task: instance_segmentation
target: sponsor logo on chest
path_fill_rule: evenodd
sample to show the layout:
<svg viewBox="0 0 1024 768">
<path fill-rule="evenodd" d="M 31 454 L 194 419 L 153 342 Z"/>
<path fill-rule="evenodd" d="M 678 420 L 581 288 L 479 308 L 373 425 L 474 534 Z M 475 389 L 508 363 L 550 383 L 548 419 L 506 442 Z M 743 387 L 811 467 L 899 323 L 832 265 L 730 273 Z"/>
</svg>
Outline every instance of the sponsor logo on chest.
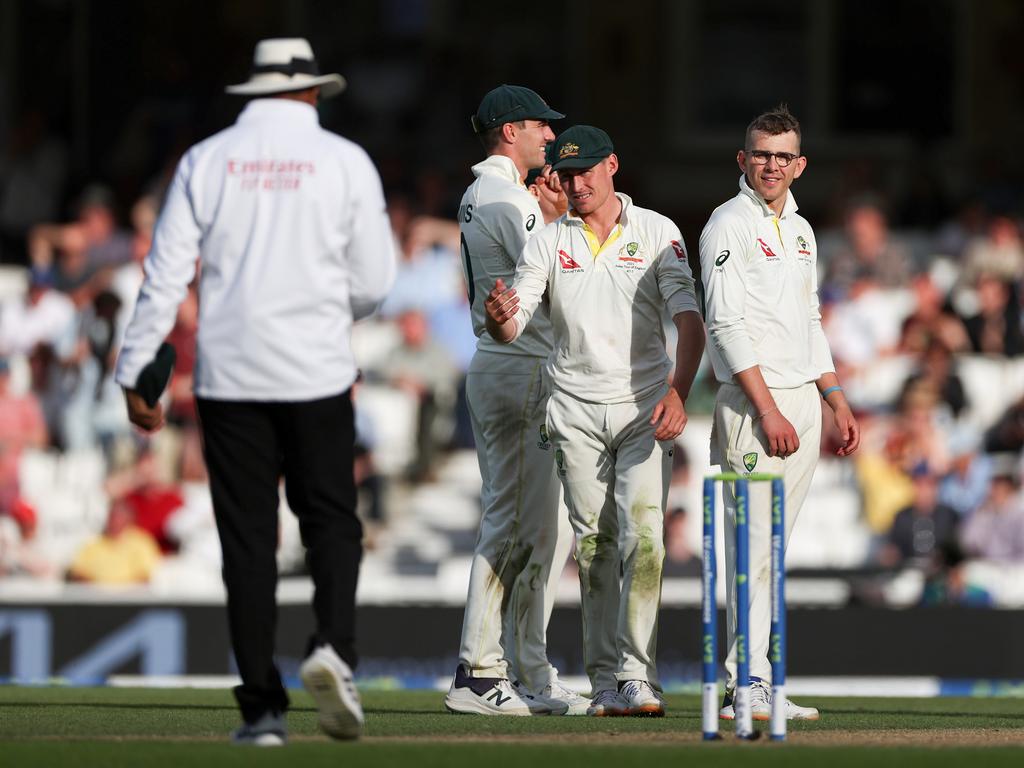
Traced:
<svg viewBox="0 0 1024 768">
<path fill-rule="evenodd" d="M 584 271 L 582 266 L 577 262 L 564 250 L 559 250 L 557 255 L 560 263 L 562 273 L 581 273 Z"/>
<path fill-rule="evenodd" d="M 780 257 L 776 254 L 768 243 L 766 243 L 764 239 L 758 237 L 757 243 L 767 260 L 778 260 Z"/>
</svg>

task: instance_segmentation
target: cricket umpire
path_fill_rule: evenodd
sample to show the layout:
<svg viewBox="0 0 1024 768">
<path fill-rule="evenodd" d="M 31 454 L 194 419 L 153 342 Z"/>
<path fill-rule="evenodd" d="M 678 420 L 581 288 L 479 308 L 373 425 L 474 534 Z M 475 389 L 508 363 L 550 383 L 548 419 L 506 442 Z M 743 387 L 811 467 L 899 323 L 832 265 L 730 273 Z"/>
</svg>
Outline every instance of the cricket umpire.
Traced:
<svg viewBox="0 0 1024 768">
<path fill-rule="evenodd" d="M 228 93 L 252 97 L 233 125 L 188 149 L 176 169 L 145 264 L 145 280 L 117 363 L 116 379 L 124 388 L 131 422 L 150 432 L 164 423 L 161 405 L 146 401 L 138 384 L 152 375 L 151 362 L 171 327 L 199 259 L 200 312 L 195 371 L 195 390 L 216 520 L 221 541 L 231 641 L 242 682 L 235 690 L 244 723 L 233 735 L 236 742 L 267 745 L 285 742 L 288 699 L 273 659 L 276 611 L 279 480 L 283 475 L 288 502 L 297 515 L 315 590 L 313 601 L 316 625 L 300 675 L 318 704 L 321 728 L 337 739 L 359 735 L 364 717 L 353 683 L 356 585 L 362 549 L 362 529 L 354 511 L 352 386 L 357 374 L 349 337 L 353 321 L 370 314 L 392 285 L 397 263 L 379 175 L 363 148 L 319 127 L 317 98 L 338 95 L 346 83 L 339 74 L 321 74 L 306 39 L 266 39 L 257 44 L 249 81 L 227 88 Z"/>
</svg>

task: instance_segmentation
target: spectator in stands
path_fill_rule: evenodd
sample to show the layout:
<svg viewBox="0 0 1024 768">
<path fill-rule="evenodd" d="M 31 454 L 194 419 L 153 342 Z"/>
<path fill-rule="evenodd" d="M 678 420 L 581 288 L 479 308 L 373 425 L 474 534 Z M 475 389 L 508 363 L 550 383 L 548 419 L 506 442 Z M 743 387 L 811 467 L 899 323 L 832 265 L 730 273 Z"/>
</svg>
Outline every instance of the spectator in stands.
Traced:
<svg viewBox="0 0 1024 768">
<path fill-rule="evenodd" d="M 56 351 L 59 357 L 69 356 L 73 351 L 77 333 L 75 307 L 67 297 L 54 290 L 52 276 L 47 270 L 33 269 L 30 273 L 27 293 L 22 300 L 7 302 L 0 309 L 0 355 L 29 354 L 39 344 L 48 344 Z"/>
<path fill-rule="evenodd" d="M 29 234 L 29 251 L 33 267 L 52 271 L 57 289 L 69 295 L 78 307 L 87 306 L 109 283 L 113 269 L 129 262 L 132 255 L 132 236 L 117 227 L 112 194 L 104 186 L 94 185 L 86 188 L 78 198 L 76 220 L 67 224 L 41 224 L 33 228 Z"/>
<path fill-rule="evenodd" d="M 985 449 L 989 452 L 1006 452 L 1020 454 L 1024 449 L 1024 396 L 1010 406 L 1000 417 L 985 435 Z"/>
<path fill-rule="evenodd" d="M 979 312 L 964 321 L 973 352 L 1010 357 L 1024 354 L 1024 332 L 1021 325 L 1022 320 L 1019 302 L 1010 283 L 994 274 L 982 272 L 978 277 L 975 284 Z"/>
<path fill-rule="evenodd" d="M 136 525 L 131 508 L 123 499 L 111 504 L 105 529 L 102 533 L 85 544 L 76 555 L 68 571 L 69 580 L 87 582 L 102 585 L 121 585 L 147 583 L 161 559 L 160 548 L 153 536 Z"/>
<path fill-rule="evenodd" d="M 844 224 L 844 239 L 831 254 L 823 254 L 827 267 L 825 283 L 828 288 L 848 293 L 855 281 L 865 278 L 870 278 L 884 288 L 904 287 L 914 270 L 909 249 L 890 232 L 886 216 L 878 202 L 869 198 L 862 198 L 850 205 L 845 213 Z"/>
<path fill-rule="evenodd" d="M 971 284 L 984 274 L 992 276 L 1003 282 L 1011 283 L 1024 277 L 1024 245 L 1018 223 L 1008 216 L 994 216 L 988 224 L 987 230 L 983 236 L 974 238 L 967 244 L 963 258 L 964 264 L 961 277 L 967 284 Z"/>
<path fill-rule="evenodd" d="M 422 312 L 406 311 L 397 319 L 402 338 L 401 345 L 391 353 L 377 372 L 387 383 L 414 396 L 418 406 L 416 458 L 409 470 L 410 479 L 422 482 L 431 476 L 439 448 L 446 440 L 437 434 L 443 425 L 451 423 L 457 385 L 458 374 L 447 353 L 429 334 L 426 318 Z"/>
<path fill-rule="evenodd" d="M 914 307 L 910 315 L 905 318 L 901 329 L 898 352 L 917 355 L 922 353 L 935 339 L 954 352 L 961 352 L 969 348 L 969 339 L 960 319 L 952 309 L 943 293 L 929 274 L 921 274 L 913 278 L 910 285 L 914 298 Z"/>
<path fill-rule="evenodd" d="M 897 514 L 887 538 L 887 543 L 880 554 L 880 563 L 887 567 L 914 565 L 930 570 L 949 561 L 950 553 L 956 546 L 957 517 L 955 511 L 938 501 L 938 478 L 927 465 L 923 464 L 912 473 L 914 492 L 913 502 Z"/>
<path fill-rule="evenodd" d="M 43 579 L 55 578 L 58 574 L 57 568 L 37 550 L 34 540 L 37 528 L 37 516 L 34 508 L 23 500 L 17 499 L 10 508 L 0 509 L 0 576 L 12 576 L 23 575 Z"/>
<path fill-rule="evenodd" d="M 953 417 L 958 417 L 968 404 L 966 390 L 956 370 L 956 361 L 949 348 L 938 337 L 933 337 L 919 356 L 915 371 L 908 378 L 902 387 L 904 394 L 911 388 L 923 383 L 928 385 L 938 396 L 939 402 L 948 408 Z"/>
<path fill-rule="evenodd" d="M 9 361 L 0 356 L 0 512 L 12 509 L 18 497 L 19 464 L 24 449 L 42 449 L 48 444 L 48 433 L 39 402 L 32 393 L 18 394 L 12 391 Z"/>
<path fill-rule="evenodd" d="M 1020 484 L 1013 467 L 999 470 L 992 479 L 990 492 L 984 504 L 968 518 L 961 533 L 962 548 L 967 556 L 1006 563 L 1024 563 L 1024 501 L 1020 493 Z"/>
<path fill-rule="evenodd" d="M 980 435 L 974 427 L 964 425 L 960 427 L 950 436 L 949 443 L 950 466 L 948 471 L 941 479 L 939 491 L 940 502 L 954 509 L 961 519 L 965 519 L 981 506 L 988 494 L 993 471 L 993 461 L 991 455 L 980 452 Z"/>
<path fill-rule="evenodd" d="M 134 463 L 125 469 L 112 474 L 107 478 L 105 490 L 109 498 L 124 505 L 130 512 L 135 526 L 151 535 L 164 554 L 177 550 L 177 543 L 167 529 L 168 520 L 184 505 L 183 493 L 176 484 L 165 482 L 161 477 L 156 454 L 146 447 L 140 454 Z"/>
</svg>

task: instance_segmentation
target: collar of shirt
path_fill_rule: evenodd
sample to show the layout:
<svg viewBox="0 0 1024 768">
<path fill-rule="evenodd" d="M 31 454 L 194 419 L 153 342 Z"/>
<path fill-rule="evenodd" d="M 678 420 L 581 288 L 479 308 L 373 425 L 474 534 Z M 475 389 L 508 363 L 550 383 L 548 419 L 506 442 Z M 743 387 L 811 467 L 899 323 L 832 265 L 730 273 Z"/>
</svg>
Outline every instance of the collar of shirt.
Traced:
<svg viewBox="0 0 1024 768">
<path fill-rule="evenodd" d="M 739 182 L 740 192 L 750 199 L 752 203 L 760 209 L 763 216 L 775 216 L 774 212 L 768 205 L 761 196 L 752 189 L 747 181 L 745 175 L 741 175 Z M 782 215 L 777 218 L 784 219 L 789 215 L 794 213 L 799 209 L 791 190 L 787 190 L 787 199 L 783 209 Z"/>
<path fill-rule="evenodd" d="M 599 242 L 597 236 L 589 226 L 570 209 L 564 217 L 567 224 L 580 227 L 592 254 L 595 258 L 609 245 L 618 239 L 628 224 L 628 210 L 631 205 L 631 198 L 624 194 L 616 192 L 616 196 L 620 201 L 622 207 L 616 226 L 612 228 L 607 239 L 603 243 Z"/>
<path fill-rule="evenodd" d="M 505 155 L 494 154 L 489 156 L 483 161 L 472 166 L 471 170 L 477 178 L 485 175 L 493 175 L 501 177 L 516 184 L 525 189 L 525 185 L 513 160 Z"/>
<path fill-rule="evenodd" d="M 237 123 L 244 124 L 260 121 L 268 121 L 285 120 L 293 122 L 306 122 L 312 125 L 319 125 L 319 117 L 316 108 L 307 103 L 290 99 L 276 98 L 266 98 L 251 100 L 239 115 Z"/>
</svg>

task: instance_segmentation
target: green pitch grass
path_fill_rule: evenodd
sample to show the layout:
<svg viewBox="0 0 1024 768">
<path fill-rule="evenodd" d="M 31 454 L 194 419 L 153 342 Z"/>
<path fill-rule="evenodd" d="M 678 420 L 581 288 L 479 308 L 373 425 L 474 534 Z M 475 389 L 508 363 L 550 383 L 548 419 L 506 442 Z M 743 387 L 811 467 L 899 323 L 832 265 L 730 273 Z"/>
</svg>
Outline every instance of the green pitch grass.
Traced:
<svg viewBox="0 0 1024 768">
<path fill-rule="evenodd" d="M 286 748 L 264 749 L 231 746 L 227 736 L 239 721 L 230 691 L 0 686 L 0 762 L 4 766 L 129 766 L 191 768 L 202 765 L 358 768 L 364 766 L 527 768 L 598 768 L 602 766 L 735 766 L 737 758 L 752 758 L 761 767 L 898 765 L 902 767 L 951 765 L 1020 765 L 1024 738 L 1024 699 L 814 699 L 823 714 L 819 723 L 791 723 L 788 742 L 737 742 L 725 723 L 722 742 L 705 743 L 700 740 L 699 698 L 692 696 L 668 696 L 669 714 L 664 719 L 563 717 L 493 718 L 449 714 L 443 710 L 443 694 L 424 691 L 370 691 L 363 694 L 367 720 L 364 739 L 354 743 L 331 742 L 317 731 L 315 708 L 305 692 L 294 692 L 289 716 L 290 742 Z"/>
</svg>

